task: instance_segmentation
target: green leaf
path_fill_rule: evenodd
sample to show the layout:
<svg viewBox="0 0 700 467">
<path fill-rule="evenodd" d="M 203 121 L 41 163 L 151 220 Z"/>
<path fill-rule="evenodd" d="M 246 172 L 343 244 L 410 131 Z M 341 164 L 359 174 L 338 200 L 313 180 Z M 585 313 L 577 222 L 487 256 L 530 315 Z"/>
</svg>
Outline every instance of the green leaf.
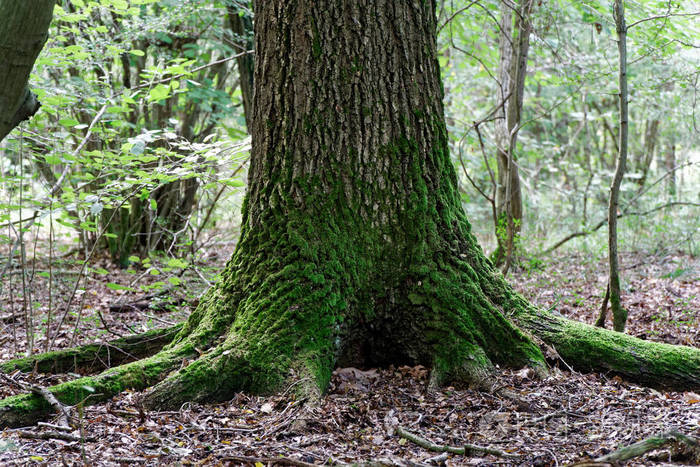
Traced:
<svg viewBox="0 0 700 467">
<path fill-rule="evenodd" d="M 63 126 L 66 127 L 73 127 L 79 124 L 80 122 L 72 118 L 63 118 L 65 119 L 60 119 L 58 123 Z"/>
<path fill-rule="evenodd" d="M 170 92 L 170 87 L 163 84 L 159 84 L 149 91 L 148 99 L 151 101 L 157 101 L 165 99 L 169 96 Z"/>
<path fill-rule="evenodd" d="M 189 264 L 185 261 L 177 258 L 172 258 L 167 262 L 168 267 L 175 268 L 183 269 L 187 267 L 188 265 Z"/>
</svg>

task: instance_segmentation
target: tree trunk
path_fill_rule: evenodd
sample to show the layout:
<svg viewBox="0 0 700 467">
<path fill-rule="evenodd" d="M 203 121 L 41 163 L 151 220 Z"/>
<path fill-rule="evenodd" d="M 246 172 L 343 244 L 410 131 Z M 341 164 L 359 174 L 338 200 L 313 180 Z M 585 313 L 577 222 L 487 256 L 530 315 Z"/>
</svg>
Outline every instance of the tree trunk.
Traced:
<svg viewBox="0 0 700 467">
<path fill-rule="evenodd" d="M 536 333 L 570 364 L 580 368 L 610 370 L 650 384 L 700 388 L 700 350 L 652 343 L 574 322 L 531 306 L 513 291 L 479 248 L 461 205 L 448 147 L 436 46 L 435 3 L 382 0 L 300 2 L 285 0 L 256 1 L 256 65 L 250 184 L 243 210 L 241 239 L 218 284 L 209 291 L 173 342 L 155 356 L 50 388 L 64 404 L 83 400 L 89 393 L 91 404 L 129 387 L 140 389 L 159 382 L 142 397 L 145 407 L 178 407 L 185 401 L 225 400 L 242 390 L 264 394 L 293 387 L 299 398 L 316 399 L 326 388 L 335 365 L 369 366 L 395 364 L 420 364 L 432 367 L 431 382 L 489 386 L 496 365 L 535 368 L 540 375 L 546 372 L 544 355 L 529 333 Z M 51 407 L 36 395 L 20 395 L 0 401 L 0 426 L 25 424 L 47 414 Z"/>
<path fill-rule="evenodd" d="M 18 1 L 12 0 L 0 0 L 0 142 L 22 121 L 27 120 L 37 112 L 40 106 L 36 96 L 26 86 L 35 61 L 48 37 L 48 30 L 52 17 L 55 0 Z"/>
<path fill-rule="evenodd" d="M 624 0 L 615 0 L 613 7 L 618 39 L 619 63 L 619 149 L 614 177 L 611 185 L 608 212 L 608 243 L 609 265 L 608 292 L 613 318 L 614 331 L 623 332 L 626 324 L 627 316 L 627 311 L 622 307 L 618 257 L 617 226 L 617 214 L 619 203 L 620 186 L 624 175 L 627 157 L 628 135 L 628 101 L 627 78 L 626 33 L 627 33 L 624 12 Z M 597 322 L 602 326 L 605 321 L 606 308 L 602 307 Z"/>
<path fill-rule="evenodd" d="M 664 165 L 669 174 L 667 182 L 667 189 L 668 197 L 673 201 L 676 197 L 676 149 L 674 135 L 672 134 L 669 141 L 667 151 L 666 150 Z"/>
<path fill-rule="evenodd" d="M 656 119 L 652 120 L 647 120 L 645 126 L 643 152 L 642 150 L 642 159 L 639 165 L 635 170 L 641 175 L 638 181 L 640 191 L 644 188 L 654 156 L 659 129 L 660 120 Z"/>
<path fill-rule="evenodd" d="M 501 99 L 504 103 L 500 115 L 500 119 L 496 120 L 497 164 L 498 169 L 495 224 L 497 247 L 492 256 L 494 263 L 499 266 L 503 265 L 504 272 L 508 270 L 521 228 L 522 220 L 522 198 L 518 168 L 515 162 L 515 152 L 518 130 L 520 125 L 531 28 L 530 16 L 533 4 L 532 0 L 522 0 L 516 12 L 511 5 L 501 4 L 501 11 L 499 52 L 500 56 L 499 69 L 499 78 L 501 82 Z M 517 25 L 513 34 L 513 21 Z"/>
<path fill-rule="evenodd" d="M 254 45 L 253 40 L 253 31 L 252 8 L 250 1 L 239 1 L 228 7 L 228 17 L 229 27 L 235 36 L 234 41 L 239 47 L 241 53 L 253 49 Z M 249 133 L 252 127 L 252 103 L 254 87 L 254 56 L 249 54 L 243 55 L 236 60 L 239 74 L 240 85 L 246 123 Z"/>
</svg>

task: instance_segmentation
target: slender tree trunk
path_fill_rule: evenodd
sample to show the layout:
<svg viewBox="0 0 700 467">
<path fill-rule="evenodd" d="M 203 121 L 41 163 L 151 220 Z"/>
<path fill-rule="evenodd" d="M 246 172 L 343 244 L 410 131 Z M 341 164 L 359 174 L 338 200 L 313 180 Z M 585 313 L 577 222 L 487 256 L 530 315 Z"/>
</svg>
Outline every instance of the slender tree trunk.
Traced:
<svg viewBox="0 0 700 467">
<path fill-rule="evenodd" d="M 26 86 L 35 61 L 48 37 L 48 30 L 52 17 L 55 0 L 36 0 L 30 1 L 0 0 L 0 142 L 23 120 L 27 120 L 37 112 L 40 106 L 36 96 Z"/>
<path fill-rule="evenodd" d="M 626 26 L 624 12 L 624 0 L 615 0 L 613 7 L 618 39 L 619 63 L 619 149 L 615 173 L 610 190 L 608 213 L 608 242 L 609 264 L 609 296 L 613 318 L 614 331 L 623 332 L 627 318 L 627 312 L 622 306 L 619 268 L 618 259 L 617 218 L 619 200 L 620 186 L 624 175 L 627 157 L 628 135 L 628 96 L 627 81 Z M 604 317 L 599 318 L 598 322 L 604 321 Z"/>
<path fill-rule="evenodd" d="M 641 164 L 636 169 L 641 175 L 638 182 L 640 190 L 644 188 L 655 152 L 660 122 L 657 118 L 652 120 L 647 120 L 645 127 L 644 141 Z"/>
<path fill-rule="evenodd" d="M 510 266 L 522 224 L 522 198 L 519 173 L 515 160 L 515 153 L 518 129 L 521 121 L 521 116 L 531 28 L 530 16 L 533 4 L 532 0 L 522 0 L 518 6 L 518 11 L 514 12 L 512 7 L 503 3 L 501 7 L 501 30 L 499 46 L 500 61 L 498 74 L 501 82 L 501 98 L 504 102 L 500 117 L 496 122 L 497 162 L 498 171 L 496 204 L 497 218 L 495 223 L 497 247 L 491 259 L 506 272 Z M 513 26 L 515 21 L 515 34 Z"/>
<path fill-rule="evenodd" d="M 676 164 L 676 147 L 674 137 L 672 134 L 665 156 L 664 164 L 666 169 L 669 173 L 667 184 L 667 192 L 670 199 L 675 199 L 676 195 L 676 177 L 675 170 Z"/>
<path fill-rule="evenodd" d="M 241 52 L 252 50 L 254 46 L 253 41 L 253 35 L 252 2 L 248 1 L 237 2 L 228 8 L 228 20 L 230 28 L 235 36 L 234 40 L 239 47 Z M 237 64 L 239 75 L 242 99 L 247 127 L 250 133 L 252 126 L 252 105 L 254 86 L 254 56 L 249 54 L 237 58 Z"/>
</svg>

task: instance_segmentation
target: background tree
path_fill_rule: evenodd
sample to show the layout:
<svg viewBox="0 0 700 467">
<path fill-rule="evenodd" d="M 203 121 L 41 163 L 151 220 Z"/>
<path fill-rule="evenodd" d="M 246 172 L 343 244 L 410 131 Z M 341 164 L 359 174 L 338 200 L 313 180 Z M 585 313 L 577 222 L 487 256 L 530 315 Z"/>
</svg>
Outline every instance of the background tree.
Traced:
<svg viewBox="0 0 700 467">
<path fill-rule="evenodd" d="M 534 367 L 541 375 L 546 372 L 544 356 L 530 332 L 554 347 L 564 360 L 581 369 L 603 368 L 643 383 L 676 388 L 700 387 L 700 349 L 654 343 L 569 321 L 559 315 L 532 307 L 514 292 L 481 252 L 461 205 L 450 156 L 442 104 L 442 89 L 437 58 L 435 2 L 397 3 L 392 1 L 296 3 L 277 0 L 256 3 L 255 36 L 256 55 L 252 157 L 241 239 L 223 274 L 170 345 L 152 357 L 52 387 L 51 391 L 65 403 L 103 399 L 127 387 L 140 389 L 156 384 L 143 398 L 147 407 L 179 406 L 185 401 L 227 399 L 240 390 L 268 393 L 292 384 L 301 397 L 317 398 L 326 388 L 334 365 L 424 364 L 432 367 L 432 384 L 452 382 L 487 387 L 497 365 Z M 0 401 L 0 424 L 19 425 L 46 413 L 48 406 L 38 395 L 23 395 Z M 4 368 L 25 364 L 27 360 L 5 364 Z"/>
<path fill-rule="evenodd" d="M 608 297 L 611 303 L 615 331 L 624 332 L 628 312 L 622 307 L 618 258 L 617 218 L 619 203 L 619 192 L 621 183 L 626 170 L 628 143 L 628 88 L 627 65 L 627 28 L 623 0 L 616 0 L 613 5 L 613 9 L 617 35 L 619 56 L 618 62 L 619 70 L 619 142 L 615 173 L 611 184 L 609 200 L 608 217 L 608 240 L 609 274 L 607 289 L 596 325 L 603 326 L 605 322 Z"/>
<path fill-rule="evenodd" d="M 503 266 L 504 273 L 508 271 L 516 246 L 523 219 L 522 213 L 523 207 L 519 173 L 516 161 L 517 134 L 520 128 L 531 31 L 531 15 L 534 2 L 530 0 L 523 0 L 512 5 L 508 2 L 502 2 L 501 9 L 499 52 L 500 58 L 498 72 L 500 83 L 500 96 L 503 104 L 498 113 L 498 118 L 495 122 L 495 131 L 497 150 L 497 170 L 496 207 L 497 218 L 495 222 L 497 246 L 491 258 L 497 266 Z"/>
<path fill-rule="evenodd" d="M 45 0 L 34 2 L 17 2 L 10 0 L 1 0 L 0 5 L 0 16 L 3 20 L 0 24 L 0 142 L 4 139 L 10 131 L 23 121 L 34 115 L 40 106 L 36 96 L 26 86 L 35 61 L 48 36 L 48 30 L 52 17 L 55 0 Z"/>
</svg>

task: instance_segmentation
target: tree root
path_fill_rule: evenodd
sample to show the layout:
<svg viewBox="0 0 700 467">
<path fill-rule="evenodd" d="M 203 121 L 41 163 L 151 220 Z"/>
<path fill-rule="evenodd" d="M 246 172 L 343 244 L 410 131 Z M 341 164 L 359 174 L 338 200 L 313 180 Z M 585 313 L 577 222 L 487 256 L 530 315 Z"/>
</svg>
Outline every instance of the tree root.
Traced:
<svg viewBox="0 0 700 467">
<path fill-rule="evenodd" d="M 648 452 L 665 446 L 672 443 L 682 443 L 693 448 L 698 448 L 700 444 L 696 439 L 683 434 L 675 430 L 671 430 L 654 436 L 649 437 L 643 440 L 628 446 L 624 447 L 604 456 L 595 459 L 596 462 L 611 462 L 609 463 L 622 462 L 643 455 Z"/>
<path fill-rule="evenodd" d="M 70 426 L 70 421 L 72 418 L 69 408 L 62 404 L 56 399 L 55 395 L 46 388 L 34 385 L 30 385 L 22 383 L 0 373 L 0 379 L 4 380 L 7 384 L 15 386 L 25 391 L 29 391 L 34 394 L 43 397 L 46 402 L 58 413 L 58 426 L 66 428 Z"/>
<path fill-rule="evenodd" d="M 470 444 L 465 444 L 460 447 L 436 444 L 411 432 L 398 425 L 396 432 L 399 436 L 420 446 L 430 451 L 437 452 L 444 452 L 462 455 L 470 455 L 473 453 L 479 453 L 488 454 L 500 457 L 509 458 L 519 458 L 518 455 L 512 454 L 496 449 Z"/>
<path fill-rule="evenodd" d="M 46 391 L 53 395 L 57 401 L 65 405 L 73 405 L 84 402 L 88 399 L 90 403 L 106 400 L 126 389 L 142 390 L 159 382 L 170 372 L 177 369 L 182 365 L 183 359 L 193 356 L 194 351 L 188 345 L 181 345 L 174 349 L 165 350 L 151 357 L 110 369 L 99 375 L 80 378 L 48 388 Z M 38 421 L 46 418 L 52 411 L 52 406 L 44 397 L 33 393 L 9 397 L 0 401 L 0 427 L 16 427 L 32 425 Z"/>
<path fill-rule="evenodd" d="M 565 318 L 558 314 L 534 308 L 530 308 L 516 315 L 516 320 L 519 325 L 553 347 L 559 355 L 567 364 L 580 371 L 597 371 L 610 372 L 633 382 L 647 386 L 671 390 L 685 391 L 700 388 L 700 349 L 692 347 L 672 345 L 642 340 L 626 334 L 595 327 Z"/>
<path fill-rule="evenodd" d="M 169 343 L 182 328 L 182 323 L 168 328 L 156 329 L 103 343 L 91 344 L 75 348 L 45 353 L 29 357 L 11 360 L 0 364 L 0 373 L 10 373 L 17 370 L 24 372 L 36 371 L 51 374 L 71 372 L 82 374 L 90 374 L 96 371 L 143 358 L 153 355 Z"/>
</svg>

